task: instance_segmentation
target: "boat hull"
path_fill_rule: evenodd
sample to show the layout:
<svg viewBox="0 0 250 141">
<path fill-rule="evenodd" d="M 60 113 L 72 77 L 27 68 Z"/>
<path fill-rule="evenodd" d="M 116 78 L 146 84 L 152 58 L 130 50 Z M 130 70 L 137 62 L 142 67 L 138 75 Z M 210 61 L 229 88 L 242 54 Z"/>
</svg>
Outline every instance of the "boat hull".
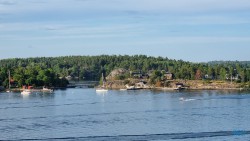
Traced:
<svg viewBox="0 0 250 141">
<path fill-rule="evenodd" d="M 96 92 L 107 92 L 109 90 L 105 89 L 96 89 Z"/>
<path fill-rule="evenodd" d="M 23 95 L 27 95 L 31 94 L 31 91 L 29 91 L 25 90 L 20 93 Z"/>
</svg>

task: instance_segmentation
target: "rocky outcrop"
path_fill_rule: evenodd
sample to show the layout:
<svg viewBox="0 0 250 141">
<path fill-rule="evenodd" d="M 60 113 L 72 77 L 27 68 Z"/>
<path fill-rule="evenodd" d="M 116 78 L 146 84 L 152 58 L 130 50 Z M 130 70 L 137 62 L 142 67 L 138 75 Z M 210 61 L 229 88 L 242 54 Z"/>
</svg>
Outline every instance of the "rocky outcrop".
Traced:
<svg viewBox="0 0 250 141">
<path fill-rule="evenodd" d="M 105 78 L 108 80 L 112 80 L 116 79 L 117 76 L 124 75 L 127 73 L 129 73 L 129 71 L 125 69 L 121 68 L 119 68 L 114 70 Z"/>
</svg>

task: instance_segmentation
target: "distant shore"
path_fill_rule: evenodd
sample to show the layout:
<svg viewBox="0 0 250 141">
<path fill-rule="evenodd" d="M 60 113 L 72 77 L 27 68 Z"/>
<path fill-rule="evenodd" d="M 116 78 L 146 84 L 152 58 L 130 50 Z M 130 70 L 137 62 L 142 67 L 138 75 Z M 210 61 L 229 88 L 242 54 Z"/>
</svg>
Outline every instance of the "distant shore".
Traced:
<svg viewBox="0 0 250 141">
<path fill-rule="evenodd" d="M 148 88 L 144 88 L 146 89 L 150 89 L 165 90 L 175 90 L 177 89 L 176 84 L 178 83 L 183 84 L 183 90 L 250 90 L 250 88 L 246 87 L 241 87 L 243 86 L 242 83 L 238 83 L 225 81 L 218 81 L 212 80 L 208 81 L 200 80 L 171 80 L 169 81 L 168 82 L 168 86 L 164 86 L 164 84 L 159 86 L 153 85 L 148 84 Z M 112 81 L 108 81 L 108 88 L 111 89 L 122 89 L 126 88 L 125 85 L 125 81 L 119 80 L 114 80 Z M 132 85 L 135 84 L 141 80 L 132 80 Z"/>
<path fill-rule="evenodd" d="M 162 85 L 158 86 L 154 85 L 150 85 L 146 80 L 143 81 L 146 83 L 147 87 L 138 89 L 148 89 L 157 90 L 170 91 L 179 90 L 175 85 L 178 83 L 183 85 L 181 89 L 180 90 L 237 90 L 237 91 L 250 90 L 250 88 L 248 87 L 241 87 L 244 86 L 242 83 L 237 83 L 233 82 L 233 83 L 226 81 L 220 81 L 212 80 L 208 81 L 200 80 L 169 80 L 167 86 Z M 123 89 L 123 90 L 126 89 L 126 80 L 108 80 L 107 83 L 107 88 L 110 89 L 118 90 Z M 132 79 L 134 80 L 130 80 L 130 85 L 134 85 L 143 80 L 136 79 Z M 18 92 L 20 92 L 24 90 L 21 88 L 12 88 L 11 91 Z M 71 88 L 71 87 L 54 87 L 53 89 L 64 89 Z M 38 92 L 41 88 L 42 87 L 38 87 L 33 89 L 34 91 L 38 90 Z M 6 89 L 1 90 L 4 91 L 8 89 Z M 76 87 L 72 87 L 73 88 L 75 88 Z M 79 87 L 82 88 L 84 87 Z"/>
</svg>

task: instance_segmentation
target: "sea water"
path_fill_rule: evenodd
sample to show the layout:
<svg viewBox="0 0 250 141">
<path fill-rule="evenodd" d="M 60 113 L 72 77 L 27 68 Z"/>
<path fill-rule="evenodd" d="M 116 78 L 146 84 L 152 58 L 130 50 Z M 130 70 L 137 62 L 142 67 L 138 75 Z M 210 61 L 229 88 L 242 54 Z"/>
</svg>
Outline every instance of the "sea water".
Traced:
<svg viewBox="0 0 250 141">
<path fill-rule="evenodd" d="M 52 94 L 40 93 L 33 93 L 30 95 L 22 95 L 19 93 L 0 93 L 0 140 L 97 140 L 177 140 L 192 141 L 201 140 L 206 141 L 215 140 L 248 140 L 250 136 L 250 92 L 228 91 L 165 91 L 143 90 L 128 91 L 110 90 L 107 92 L 96 93 L 95 89 L 86 89 L 81 88 L 77 89 L 57 90 Z"/>
</svg>

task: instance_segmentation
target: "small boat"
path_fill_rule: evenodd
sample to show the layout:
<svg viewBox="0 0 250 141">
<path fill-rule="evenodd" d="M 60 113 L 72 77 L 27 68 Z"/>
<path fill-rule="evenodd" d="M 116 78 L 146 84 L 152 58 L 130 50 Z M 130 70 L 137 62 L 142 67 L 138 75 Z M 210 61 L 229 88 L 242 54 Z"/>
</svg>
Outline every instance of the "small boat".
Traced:
<svg viewBox="0 0 250 141">
<path fill-rule="evenodd" d="M 98 88 L 97 87 L 96 92 L 107 92 L 108 90 L 109 89 L 102 88 Z"/>
<path fill-rule="evenodd" d="M 54 90 L 52 89 L 48 89 L 50 88 L 43 87 L 42 91 L 44 92 L 53 93 Z"/>
<path fill-rule="evenodd" d="M 105 87 L 106 83 L 106 80 L 103 73 L 102 72 L 102 77 L 103 83 L 102 87 L 96 89 L 96 92 L 107 92 L 109 90 Z"/>
<path fill-rule="evenodd" d="M 176 83 L 176 88 L 175 86 L 174 90 L 184 90 L 185 88 L 183 84 L 181 83 Z"/>
<path fill-rule="evenodd" d="M 128 89 L 120 89 L 120 91 L 126 91 Z"/>
<path fill-rule="evenodd" d="M 127 90 L 138 90 L 142 88 L 137 88 L 134 86 L 125 85 Z"/>
<path fill-rule="evenodd" d="M 21 93 L 22 95 L 26 95 L 31 94 L 31 91 L 27 89 L 23 90 Z"/>
</svg>

